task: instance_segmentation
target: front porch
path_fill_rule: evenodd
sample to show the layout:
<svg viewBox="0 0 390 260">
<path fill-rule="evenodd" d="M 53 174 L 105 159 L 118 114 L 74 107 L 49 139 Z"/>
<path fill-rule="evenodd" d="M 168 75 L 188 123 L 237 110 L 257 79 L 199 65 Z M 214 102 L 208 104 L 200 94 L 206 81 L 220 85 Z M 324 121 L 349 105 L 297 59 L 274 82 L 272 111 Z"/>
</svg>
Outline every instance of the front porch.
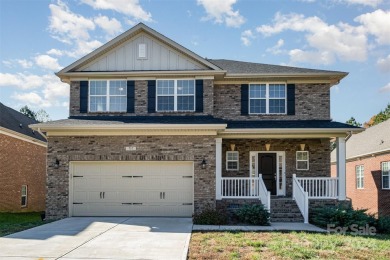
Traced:
<svg viewBox="0 0 390 260">
<path fill-rule="evenodd" d="M 330 177 L 330 147 L 329 138 L 301 139 L 228 139 L 216 138 L 216 198 L 218 203 L 228 200 L 232 201 L 249 200 L 253 203 L 256 199 L 266 207 L 274 215 L 282 212 L 294 214 L 294 206 L 302 214 L 303 222 L 308 223 L 309 215 L 309 209 L 311 202 L 320 201 L 345 201 L 346 188 L 345 177 L 345 137 L 337 137 L 339 171 L 337 177 Z"/>
</svg>

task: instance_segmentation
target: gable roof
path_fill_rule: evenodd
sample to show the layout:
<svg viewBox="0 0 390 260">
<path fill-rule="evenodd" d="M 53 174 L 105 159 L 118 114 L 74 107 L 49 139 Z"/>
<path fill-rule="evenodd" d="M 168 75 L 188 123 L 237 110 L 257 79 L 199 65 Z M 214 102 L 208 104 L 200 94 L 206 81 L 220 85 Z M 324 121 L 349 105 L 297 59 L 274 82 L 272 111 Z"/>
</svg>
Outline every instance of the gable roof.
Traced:
<svg viewBox="0 0 390 260">
<path fill-rule="evenodd" d="M 228 74 L 268 74 L 266 75 L 275 74 L 338 74 L 346 76 L 348 73 L 344 72 L 324 70 L 311 69 L 295 67 L 276 65 L 248 62 L 239 61 L 222 59 L 209 59 L 207 60 L 224 70 L 226 70 Z"/>
<path fill-rule="evenodd" d="M 0 102 L 0 128 L 6 130 L 10 130 L 10 131 L 27 137 L 30 139 L 35 139 L 44 142 L 46 142 L 45 138 L 39 133 L 27 127 L 31 124 L 35 124 L 39 122 L 30 118 L 19 112 L 11 108 L 6 106 Z"/>
<path fill-rule="evenodd" d="M 135 26 L 103 45 L 92 52 L 59 71 L 56 75 L 60 77 L 68 73 L 76 70 L 84 65 L 85 65 L 118 46 L 139 33 L 144 32 L 155 37 L 169 46 L 188 56 L 209 68 L 217 71 L 221 70 L 219 67 L 210 62 L 165 36 L 154 30 L 142 23 L 140 23 Z"/>
<path fill-rule="evenodd" d="M 364 132 L 358 134 L 352 135 L 350 139 L 346 143 L 346 159 L 351 159 L 384 152 L 390 153 L 390 118 L 388 120 L 379 124 L 366 129 Z M 331 161 L 334 162 L 336 161 L 336 150 L 333 150 L 331 154 Z"/>
</svg>

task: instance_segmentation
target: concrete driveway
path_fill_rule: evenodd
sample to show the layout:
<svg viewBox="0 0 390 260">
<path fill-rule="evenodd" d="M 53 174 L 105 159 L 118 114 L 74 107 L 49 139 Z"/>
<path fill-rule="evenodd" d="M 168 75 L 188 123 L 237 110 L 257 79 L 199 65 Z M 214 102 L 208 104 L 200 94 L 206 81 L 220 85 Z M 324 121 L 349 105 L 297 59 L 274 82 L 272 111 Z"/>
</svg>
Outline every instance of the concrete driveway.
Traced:
<svg viewBox="0 0 390 260">
<path fill-rule="evenodd" d="M 192 220 L 188 218 L 157 218 L 135 217 L 73 217 L 54 222 L 48 224 L 0 238 L 0 259 L 42 259 L 46 260 L 57 259 L 133 259 L 186 259 L 187 251 L 192 228 Z"/>
</svg>

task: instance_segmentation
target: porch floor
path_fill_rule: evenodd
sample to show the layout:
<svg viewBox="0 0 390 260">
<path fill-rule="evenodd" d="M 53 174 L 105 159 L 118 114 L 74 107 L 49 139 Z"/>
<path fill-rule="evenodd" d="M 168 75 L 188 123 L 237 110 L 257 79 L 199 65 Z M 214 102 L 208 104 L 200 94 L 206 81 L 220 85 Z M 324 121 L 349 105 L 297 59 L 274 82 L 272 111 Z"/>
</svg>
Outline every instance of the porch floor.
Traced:
<svg viewBox="0 0 390 260">
<path fill-rule="evenodd" d="M 275 222 L 268 226 L 236 226 L 230 225 L 232 226 L 226 225 L 193 225 L 193 231 L 304 231 L 309 232 L 328 233 L 328 231 L 324 229 L 318 227 L 311 224 L 298 223 L 284 222 Z"/>
</svg>

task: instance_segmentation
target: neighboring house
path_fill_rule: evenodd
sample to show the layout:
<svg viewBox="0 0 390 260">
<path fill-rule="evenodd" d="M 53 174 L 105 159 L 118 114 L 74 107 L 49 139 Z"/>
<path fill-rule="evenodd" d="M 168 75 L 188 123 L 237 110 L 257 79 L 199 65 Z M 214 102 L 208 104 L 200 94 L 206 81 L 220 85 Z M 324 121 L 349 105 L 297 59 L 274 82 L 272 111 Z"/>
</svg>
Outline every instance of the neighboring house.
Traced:
<svg viewBox="0 0 390 260">
<path fill-rule="evenodd" d="M 0 103 L 0 181 L 1 185 L 0 194 L 0 212 L 10 212 L 45 211 L 46 183 L 46 167 L 47 145 L 45 138 L 37 132 L 30 129 L 28 125 L 38 123 L 38 122 Z"/>
<path fill-rule="evenodd" d="M 341 151 L 345 146 L 344 138 L 351 132 L 359 132 L 363 129 L 332 121 L 330 117 L 330 87 L 338 83 L 348 73 L 225 60 L 205 59 L 187 49 L 143 24 L 139 24 L 56 74 L 70 85 L 70 118 L 31 126 L 48 134 L 48 151 L 47 163 L 48 181 L 46 217 L 61 218 L 69 216 L 190 216 L 207 208 L 234 208 L 243 203 L 264 203 L 274 214 L 274 218 L 295 220 L 296 215 L 289 215 L 284 206 L 296 208 L 294 197 L 306 222 L 309 199 L 311 205 L 326 201 L 332 203 L 345 200 L 345 164 L 340 163 L 339 182 L 330 176 L 330 156 L 329 139 L 336 137 Z M 342 151 L 338 157 L 346 156 Z"/>
<path fill-rule="evenodd" d="M 362 133 L 352 136 L 346 143 L 347 151 L 346 155 L 347 191 L 347 197 L 351 199 L 354 208 L 368 209 L 368 213 L 390 216 L 390 119 L 377 125 L 371 127 Z M 336 165 L 337 161 L 335 152 L 332 152 L 331 158 L 332 164 L 331 170 L 332 176 L 336 176 Z"/>
</svg>

